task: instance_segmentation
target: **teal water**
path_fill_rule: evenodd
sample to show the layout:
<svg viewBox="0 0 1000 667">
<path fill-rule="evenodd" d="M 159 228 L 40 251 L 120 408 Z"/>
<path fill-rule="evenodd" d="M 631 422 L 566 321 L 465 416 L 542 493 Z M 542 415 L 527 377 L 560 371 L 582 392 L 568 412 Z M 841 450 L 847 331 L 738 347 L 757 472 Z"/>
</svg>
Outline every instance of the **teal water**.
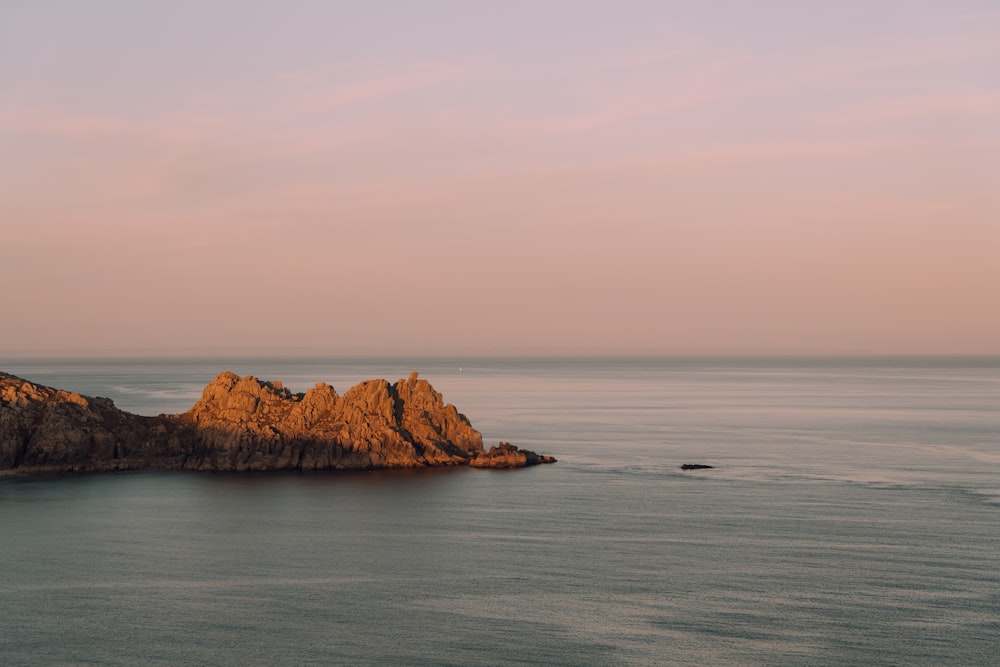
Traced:
<svg viewBox="0 0 1000 667">
<path fill-rule="evenodd" d="M 7 665 L 279 665 L 322 664 L 378 665 L 992 665 L 1000 647 L 1000 358 L 960 359 L 610 359 L 10 360 L 0 368 L 40 383 L 113 398 L 121 408 L 144 414 L 184 411 L 220 369 L 283 381 L 294 391 L 328 380 L 341 392 L 360 380 L 382 376 L 392 380 L 418 370 L 483 431 L 487 443 L 502 439 L 558 457 L 560 463 L 518 471 L 444 470 L 317 474 L 140 473 L 0 480 L 0 663 Z M 713 464 L 713 470 L 681 472 L 684 462 Z"/>
</svg>

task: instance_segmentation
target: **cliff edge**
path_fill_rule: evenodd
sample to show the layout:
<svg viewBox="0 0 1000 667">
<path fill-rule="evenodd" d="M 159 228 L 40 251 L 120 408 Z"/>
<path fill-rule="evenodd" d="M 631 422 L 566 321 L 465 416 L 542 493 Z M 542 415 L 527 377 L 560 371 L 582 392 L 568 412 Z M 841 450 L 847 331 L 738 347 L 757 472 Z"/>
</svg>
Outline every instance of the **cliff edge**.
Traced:
<svg viewBox="0 0 1000 667">
<path fill-rule="evenodd" d="M 230 471 L 366 469 L 464 465 L 483 468 L 515 467 L 554 462 L 554 458 L 520 450 L 506 442 L 485 452 L 481 435 L 460 412 L 415 373 L 392 384 L 383 379 L 362 382 L 340 396 L 331 385 L 320 383 L 305 393 L 292 393 L 280 383 L 223 372 L 205 387 L 200 400 L 186 413 L 145 417 L 119 410 L 110 399 L 89 397 L 37 384 L 0 372 L 0 473 L 84 472 L 138 469 L 180 469 Z"/>
</svg>

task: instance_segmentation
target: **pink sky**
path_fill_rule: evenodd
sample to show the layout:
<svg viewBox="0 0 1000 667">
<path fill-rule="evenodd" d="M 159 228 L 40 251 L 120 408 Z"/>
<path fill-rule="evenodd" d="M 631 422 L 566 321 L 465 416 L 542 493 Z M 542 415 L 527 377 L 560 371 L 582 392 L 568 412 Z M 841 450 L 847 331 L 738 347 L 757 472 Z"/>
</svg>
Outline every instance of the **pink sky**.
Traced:
<svg viewBox="0 0 1000 667">
<path fill-rule="evenodd" d="M 990 2 L 726 3 L 638 2 L 428 3 L 289 3 L 249 1 L 228 3 L 6 3 L 0 10 L 0 160 L 0 354 L 233 352 L 388 353 L 1000 353 L 1000 11 Z"/>
</svg>

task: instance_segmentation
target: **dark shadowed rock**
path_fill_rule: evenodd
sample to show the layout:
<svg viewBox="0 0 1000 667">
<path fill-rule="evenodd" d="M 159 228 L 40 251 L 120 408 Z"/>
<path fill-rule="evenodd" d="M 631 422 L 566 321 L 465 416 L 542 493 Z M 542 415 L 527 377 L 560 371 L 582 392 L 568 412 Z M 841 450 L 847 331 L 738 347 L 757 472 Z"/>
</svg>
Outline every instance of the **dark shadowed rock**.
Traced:
<svg viewBox="0 0 1000 667">
<path fill-rule="evenodd" d="M 302 470 L 404 468 L 470 464 L 476 467 L 517 467 L 555 461 L 504 443 L 484 453 L 481 434 L 426 381 L 414 374 L 391 385 L 385 379 L 363 382 L 339 396 L 333 387 L 321 382 L 305 393 L 292 393 L 280 383 L 223 372 L 205 387 L 201 399 L 185 414 L 144 417 L 118 410 L 109 398 L 91 398 L 34 384 L 0 372 L 0 471 L 25 473 L 102 471 L 150 468 L 213 470 Z"/>
</svg>

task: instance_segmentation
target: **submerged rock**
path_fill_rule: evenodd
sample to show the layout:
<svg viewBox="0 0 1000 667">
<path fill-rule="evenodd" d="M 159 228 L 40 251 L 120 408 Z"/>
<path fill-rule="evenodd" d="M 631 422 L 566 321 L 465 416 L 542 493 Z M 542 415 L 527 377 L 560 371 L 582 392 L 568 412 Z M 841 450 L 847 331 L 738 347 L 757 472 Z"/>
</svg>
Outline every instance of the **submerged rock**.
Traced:
<svg viewBox="0 0 1000 667">
<path fill-rule="evenodd" d="M 341 396 L 331 386 L 321 382 L 305 393 L 292 393 L 279 382 L 262 381 L 252 376 L 241 377 L 228 371 L 221 373 L 205 387 L 200 400 L 184 414 L 144 417 L 119 410 L 110 399 L 88 397 L 35 384 L 0 372 L 0 471 L 23 473 L 104 471 L 149 468 L 211 470 L 299 470 L 409 468 L 430 466 L 521 467 L 555 460 L 517 449 L 507 442 L 484 452 L 481 434 L 425 380 L 414 374 L 391 385 L 385 380 L 364 381 Z"/>
</svg>

